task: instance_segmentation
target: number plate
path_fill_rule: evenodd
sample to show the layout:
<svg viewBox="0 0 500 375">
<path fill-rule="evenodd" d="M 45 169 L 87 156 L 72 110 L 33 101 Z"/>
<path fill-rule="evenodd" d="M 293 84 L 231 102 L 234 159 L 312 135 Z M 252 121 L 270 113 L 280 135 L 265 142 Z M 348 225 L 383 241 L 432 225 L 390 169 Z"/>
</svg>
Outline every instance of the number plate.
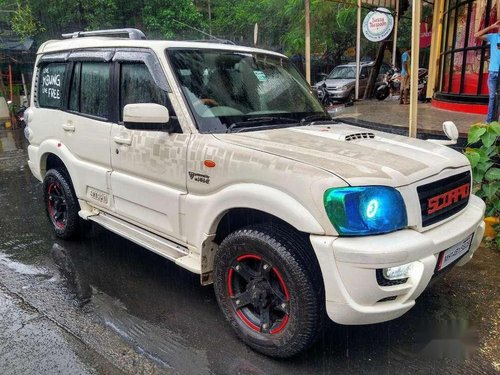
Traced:
<svg viewBox="0 0 500 375">
<path fill-rule="evenodd" d="M 463 255 L 468 252 L 472 241 L 473 235 L 471 235 L 459 243 L 440 253 L 438 263 L 437 272 L 443 269 L 452 263 Z"/>
</svg>

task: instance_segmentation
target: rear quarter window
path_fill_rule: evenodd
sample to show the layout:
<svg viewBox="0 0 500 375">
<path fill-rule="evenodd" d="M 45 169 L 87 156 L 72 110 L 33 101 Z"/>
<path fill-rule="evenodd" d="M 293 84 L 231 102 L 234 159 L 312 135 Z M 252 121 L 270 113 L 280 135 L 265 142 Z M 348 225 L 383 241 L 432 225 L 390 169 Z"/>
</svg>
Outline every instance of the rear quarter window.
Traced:
<svg viewBox="0 0 500 375">
<path fill-rule="evenodd" d="M 65 76 L 67 65 L 66 63 L 51 63 L 42 66 L 38 88 L 38 102 L 40 107 L 53 108 L 61 108 L 63 103 L 63 92 Z"/>
</svg>

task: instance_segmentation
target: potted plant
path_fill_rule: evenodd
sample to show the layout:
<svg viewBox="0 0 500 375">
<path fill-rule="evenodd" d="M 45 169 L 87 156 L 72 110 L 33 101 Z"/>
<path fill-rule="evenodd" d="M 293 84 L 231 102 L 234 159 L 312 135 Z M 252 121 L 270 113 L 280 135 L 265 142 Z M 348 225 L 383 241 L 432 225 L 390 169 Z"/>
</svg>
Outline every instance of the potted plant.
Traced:
<svg viewBox="0 0 500 375">
<path fill-rule="evenodd" d="M 464 152 L 471 164 L 474 184 L 473 191 L 486 202 L 486 219 L 485 217 L 486 229 L 485 236 L 495 241 L 498 248 L 500 245 L 500 236 L 497 236 L 495 228 L 499 225 L 500 201 L 500 187 L 499 148 L 498 139 L 500 135 L 500 123 L 496 122 L 488 124 L 475 124 L 469 129 L 468 136 L 468 146 Z"/>
</svg>

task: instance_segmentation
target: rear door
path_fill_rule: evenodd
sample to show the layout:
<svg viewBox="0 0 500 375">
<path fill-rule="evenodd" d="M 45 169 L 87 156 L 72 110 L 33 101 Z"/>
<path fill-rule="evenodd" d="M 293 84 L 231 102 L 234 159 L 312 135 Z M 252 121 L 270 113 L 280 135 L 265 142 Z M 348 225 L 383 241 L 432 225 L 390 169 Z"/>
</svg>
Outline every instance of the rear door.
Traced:
<svg viewBox="0 0 500 375">
<path fill-rule="evenodd" d="M 186 187 L 187 149 L 190 133 L 183 133 L 178 123 L 177 118 L 169 97 L 169 89 L 162 69 L 154 69 L 160 66 L 152 52 L 129 52 L 115 55 L 115 63 L 118 99 L 117 107 L 119 121 L 112 126 L 111 137 L 111 162 L 112 166 L 111 181 L 115 212 L 121 216 L 141 226 L 167 236 L 180 239 L 180 204 L 181 196 L 187 193 Z M 167 131 L 131 130 L 123 126 L 123 109 L 125 105 L 134 103 L 155 103 L 164 105 L 169 109 L 170 121 L 176 124 L 176 131 L 170 135 Z"/>
<path fill-rule="evenodd" d="M 111 127 L 109 94 L 111 78 L 110 63 L 101 60 L 96 56 L 92 56 L 92 52 L 86 52 L 86 61 L 81 61 L 75 56 L 64 63 L 66 68 L 63 76 L 61 68 L 63 64 L 49 64 L 42 67 L 40 82 L 41 86 L 38 100 L 41 105 L 55 105 L 56 97 L 60 96 L 61 104 L 61 110 L 53 112 L 49 121 L 55 126 L 59 128 L 60 142 L 59 147 L 63 148 L 63 152 L 68 152 L 70 160 L 66 160 L 77 195 L 98 207 L 110 208 L 110 203 L 107 179 L 107 175 L 111 170 L 111 162 L 109 152 Z M 64 83 L 60 82 L 60 92 L 56 93 L 57 75 Z M 47 101 L 44 95 L 52 96 L 51 101 Z"/>
</svg>

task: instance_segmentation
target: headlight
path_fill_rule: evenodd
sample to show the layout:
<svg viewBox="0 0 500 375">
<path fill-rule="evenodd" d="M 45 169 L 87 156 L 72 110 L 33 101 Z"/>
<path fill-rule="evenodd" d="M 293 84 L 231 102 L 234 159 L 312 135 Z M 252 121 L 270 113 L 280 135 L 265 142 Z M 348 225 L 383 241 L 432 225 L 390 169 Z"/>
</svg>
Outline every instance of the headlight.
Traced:
<svg viewBox="0 0 500 375">
<path fill-rule="evenodd" d="M 324 194 L 324 204 L 326 212 L 330 220 L 340 235 L 356 236 L 386 233 L 401 229 L 407 226 L 407 218 L 405 205 L 401 194 L 395 189 L 391 187 L 381 186 L 367 186 L 365 187 L 355 187 L 333 188 L 327 190 Z"/>
<path fill-rule="evenodd" d="M 342 90 L 344 91 L 349 89 L 349 86 L 345 85 L 346 86 L 342 86 L 341 89 Z"/>
</svg>

